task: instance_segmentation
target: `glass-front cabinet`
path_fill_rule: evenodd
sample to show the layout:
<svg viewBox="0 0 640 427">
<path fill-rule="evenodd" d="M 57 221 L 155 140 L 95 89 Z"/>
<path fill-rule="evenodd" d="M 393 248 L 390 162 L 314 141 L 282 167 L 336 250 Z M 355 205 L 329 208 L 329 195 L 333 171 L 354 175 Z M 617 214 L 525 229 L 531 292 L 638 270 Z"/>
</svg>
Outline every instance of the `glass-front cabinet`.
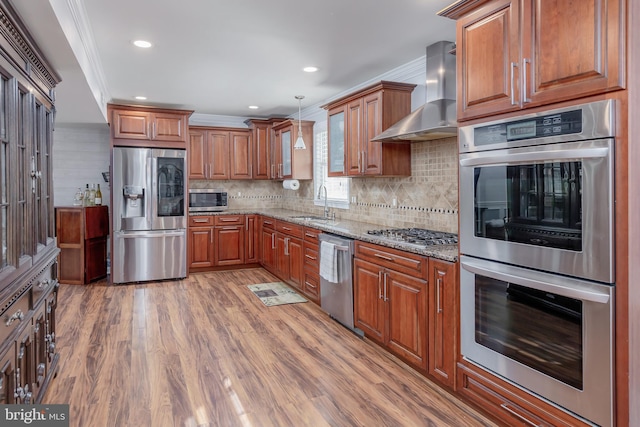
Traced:
<svg viewBox="0 0 640 427">
<path fill-rule="evenodd" d="M 329 134 L 328 153 L 328 176 L 345 176 L 345 113 L 343 107 L 329 111 L 328 130 Z"/>
<path fill-rule="evenodd" d="M 291 134 L 291 130 L 282 131 L 281 138 L 282 166 L 282 177 L 287 178 L 291 177 L 292 173 L 292 165 L 291 152 L 292 148 L 291 141 L 292 141 Z"/>
</svg>

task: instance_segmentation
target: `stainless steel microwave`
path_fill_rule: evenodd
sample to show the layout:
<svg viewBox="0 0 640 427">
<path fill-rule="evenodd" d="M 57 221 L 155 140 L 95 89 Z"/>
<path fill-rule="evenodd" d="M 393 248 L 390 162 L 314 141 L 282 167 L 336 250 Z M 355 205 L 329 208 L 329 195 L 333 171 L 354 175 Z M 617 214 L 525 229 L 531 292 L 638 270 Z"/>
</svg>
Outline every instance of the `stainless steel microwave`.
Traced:
<svg viewBox="0 0 640 427">
<path fill-rule="evenodd" d="M 228 208 L 228 196 L 227 192 L 221 189 L 189 189 L 189 212 L 212 212 L 223 211 Z"/>
</svg>

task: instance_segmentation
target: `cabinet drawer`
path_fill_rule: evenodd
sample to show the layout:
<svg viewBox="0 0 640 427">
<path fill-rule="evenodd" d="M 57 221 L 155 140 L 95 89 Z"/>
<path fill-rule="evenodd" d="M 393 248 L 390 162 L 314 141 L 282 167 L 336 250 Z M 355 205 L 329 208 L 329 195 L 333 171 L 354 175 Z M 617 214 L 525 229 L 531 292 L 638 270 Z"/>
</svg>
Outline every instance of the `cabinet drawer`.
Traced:
<svg viewBox="0 0 640 427">
<path fill-rule="evenodd" d="M 320 283 L 319 274 L 313 271 L 308 268 L 305 268 L 304 273 L 304 291 L 307 296 L 315 302 L 319 304 L 320 294 Z"/>
<path fill-rule="evenodd" d="M 319 271 L 319 247 L 317 244 L 311 243 L 304 241 L 304 261 L 305 267 L 310 267 L 317 272 Z"/>
<path fill-rule="evenodd" d="M 57 264 L 55 262 L 51 262 L 38 276 L 35 280 L 32 281 L 32 304 L 31 309 L 38 305 L 40 300 L 49 293 L 49 290 L 53 288 L 57 284 L 56 275 Z"/>
<path fill-rule="evenodd" d="M 305 241 L 310 242 L 315 242 L 316 244 L 319 243 L 319 235 L 322 234 L 322 231 L 312 228 L 308 227 L 304 227 L 304 237 Z"/>
<path fill-rule="evenodd" d="M 295 237 L 302 238 L 304 237 L 304 226 L 298 225 L 291 223 L 282 221 L 278 221 L 276 225 L 276 230 L 284 234 Z"/>
<path fill-rule="evenodd" d="M 28 317 L 30 313 L 31 298 L 31 294 L 30 290 L 26 290 L 21 294 L 18 292 L 3 302 L 0 308 L 0 335 L 0 343 L 4 342 L 9 336 L 25 322 L 28 321 Z"/>
<path fill-rule="evenodd" d="M 394 270 L 421 277 L 426 279 L 428 258 L 402 251 L 373 244 L 357 241 L 355 244 L 355 256 L 359 258 L 367 260 L 377 265 Z"/>
<path fill-rule="evenodd" d="M 500 385 L 498 381 L 491 380 L 491 374 L 475 372 L 477 371 L 459 363 L 458 368 L 458 391 L 489 413 L 511 426 L 530 426 L 579 427 L 588 425 L 580 421 L 525 392 L 517 391 L 526 394 L 522 397 Z"/>
<path fill-rule="evenodd" d="M 212 226 L 214 223 L 213 216 L 191 216 L 193 217 L 189 217 L 189 227 L 195 227 Z"/>
<path fill-rule="evenodd" d="M 273 218 L 261 217 L 261 220 L 262 228 L 275 230 L 277 221 L 274 219 Z"/>
<path fill-rule="evenodd" d="M 220 216 L 215 216 L 214 224 L 217 226 L 234 225 L 244 225 L 245 217 L 244 215 L 224 215 Z"/>
</svg>

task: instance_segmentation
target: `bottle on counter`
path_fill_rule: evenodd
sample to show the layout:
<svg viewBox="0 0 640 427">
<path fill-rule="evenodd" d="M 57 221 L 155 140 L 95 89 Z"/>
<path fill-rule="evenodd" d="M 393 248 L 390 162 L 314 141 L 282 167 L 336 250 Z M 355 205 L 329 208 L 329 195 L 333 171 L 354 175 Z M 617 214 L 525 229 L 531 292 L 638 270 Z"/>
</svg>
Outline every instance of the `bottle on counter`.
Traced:
<svg viewBox="0 0 640 427">
<path fill-rule="evenodd" d="M 96 193 L 95 184 L 91 184 L 90 195 L 90 199 L 89 206 L 95 206 L 95 201 Z"/>
<path fill-rule="evenodd" d="M 97 189 L 95 195 L 95 205 L 98 206 L 102 205 L 102 195 L 100 187 L 100 186 L 99 182 L 97 185 Z"/>
<path fill-rule="evenodd" d="M 83 206 L 90 206 L 90 193 L 89 184 L 86 184 L 86 189 L 85 187 L 83 202 Z"/>
<path fill-rule="evenodd" d="M 74 196 L 73 206 L 83 206 L 84 193 L 80 186 L 78 188 Z"/>
</svg>

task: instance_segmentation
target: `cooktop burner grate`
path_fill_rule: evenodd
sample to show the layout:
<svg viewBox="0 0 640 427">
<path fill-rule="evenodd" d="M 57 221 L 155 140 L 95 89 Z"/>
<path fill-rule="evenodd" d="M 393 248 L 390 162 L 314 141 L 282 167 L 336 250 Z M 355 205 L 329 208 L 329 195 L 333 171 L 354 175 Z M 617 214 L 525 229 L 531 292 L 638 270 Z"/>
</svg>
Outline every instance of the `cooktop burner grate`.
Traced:
<svg viewBox="0 0 640 427">
<path fill-rule="evenodd" d="M 436 231 L 418 228 L 398 228 L 396 229 L 390 229 L 368 230 L 367 234 L 377 236 L 381 238 L 409 243 L 424 246 L 438 245 L 457 244 L 458 242 L 458 238 L 457 234 Z"/>
</svg>

